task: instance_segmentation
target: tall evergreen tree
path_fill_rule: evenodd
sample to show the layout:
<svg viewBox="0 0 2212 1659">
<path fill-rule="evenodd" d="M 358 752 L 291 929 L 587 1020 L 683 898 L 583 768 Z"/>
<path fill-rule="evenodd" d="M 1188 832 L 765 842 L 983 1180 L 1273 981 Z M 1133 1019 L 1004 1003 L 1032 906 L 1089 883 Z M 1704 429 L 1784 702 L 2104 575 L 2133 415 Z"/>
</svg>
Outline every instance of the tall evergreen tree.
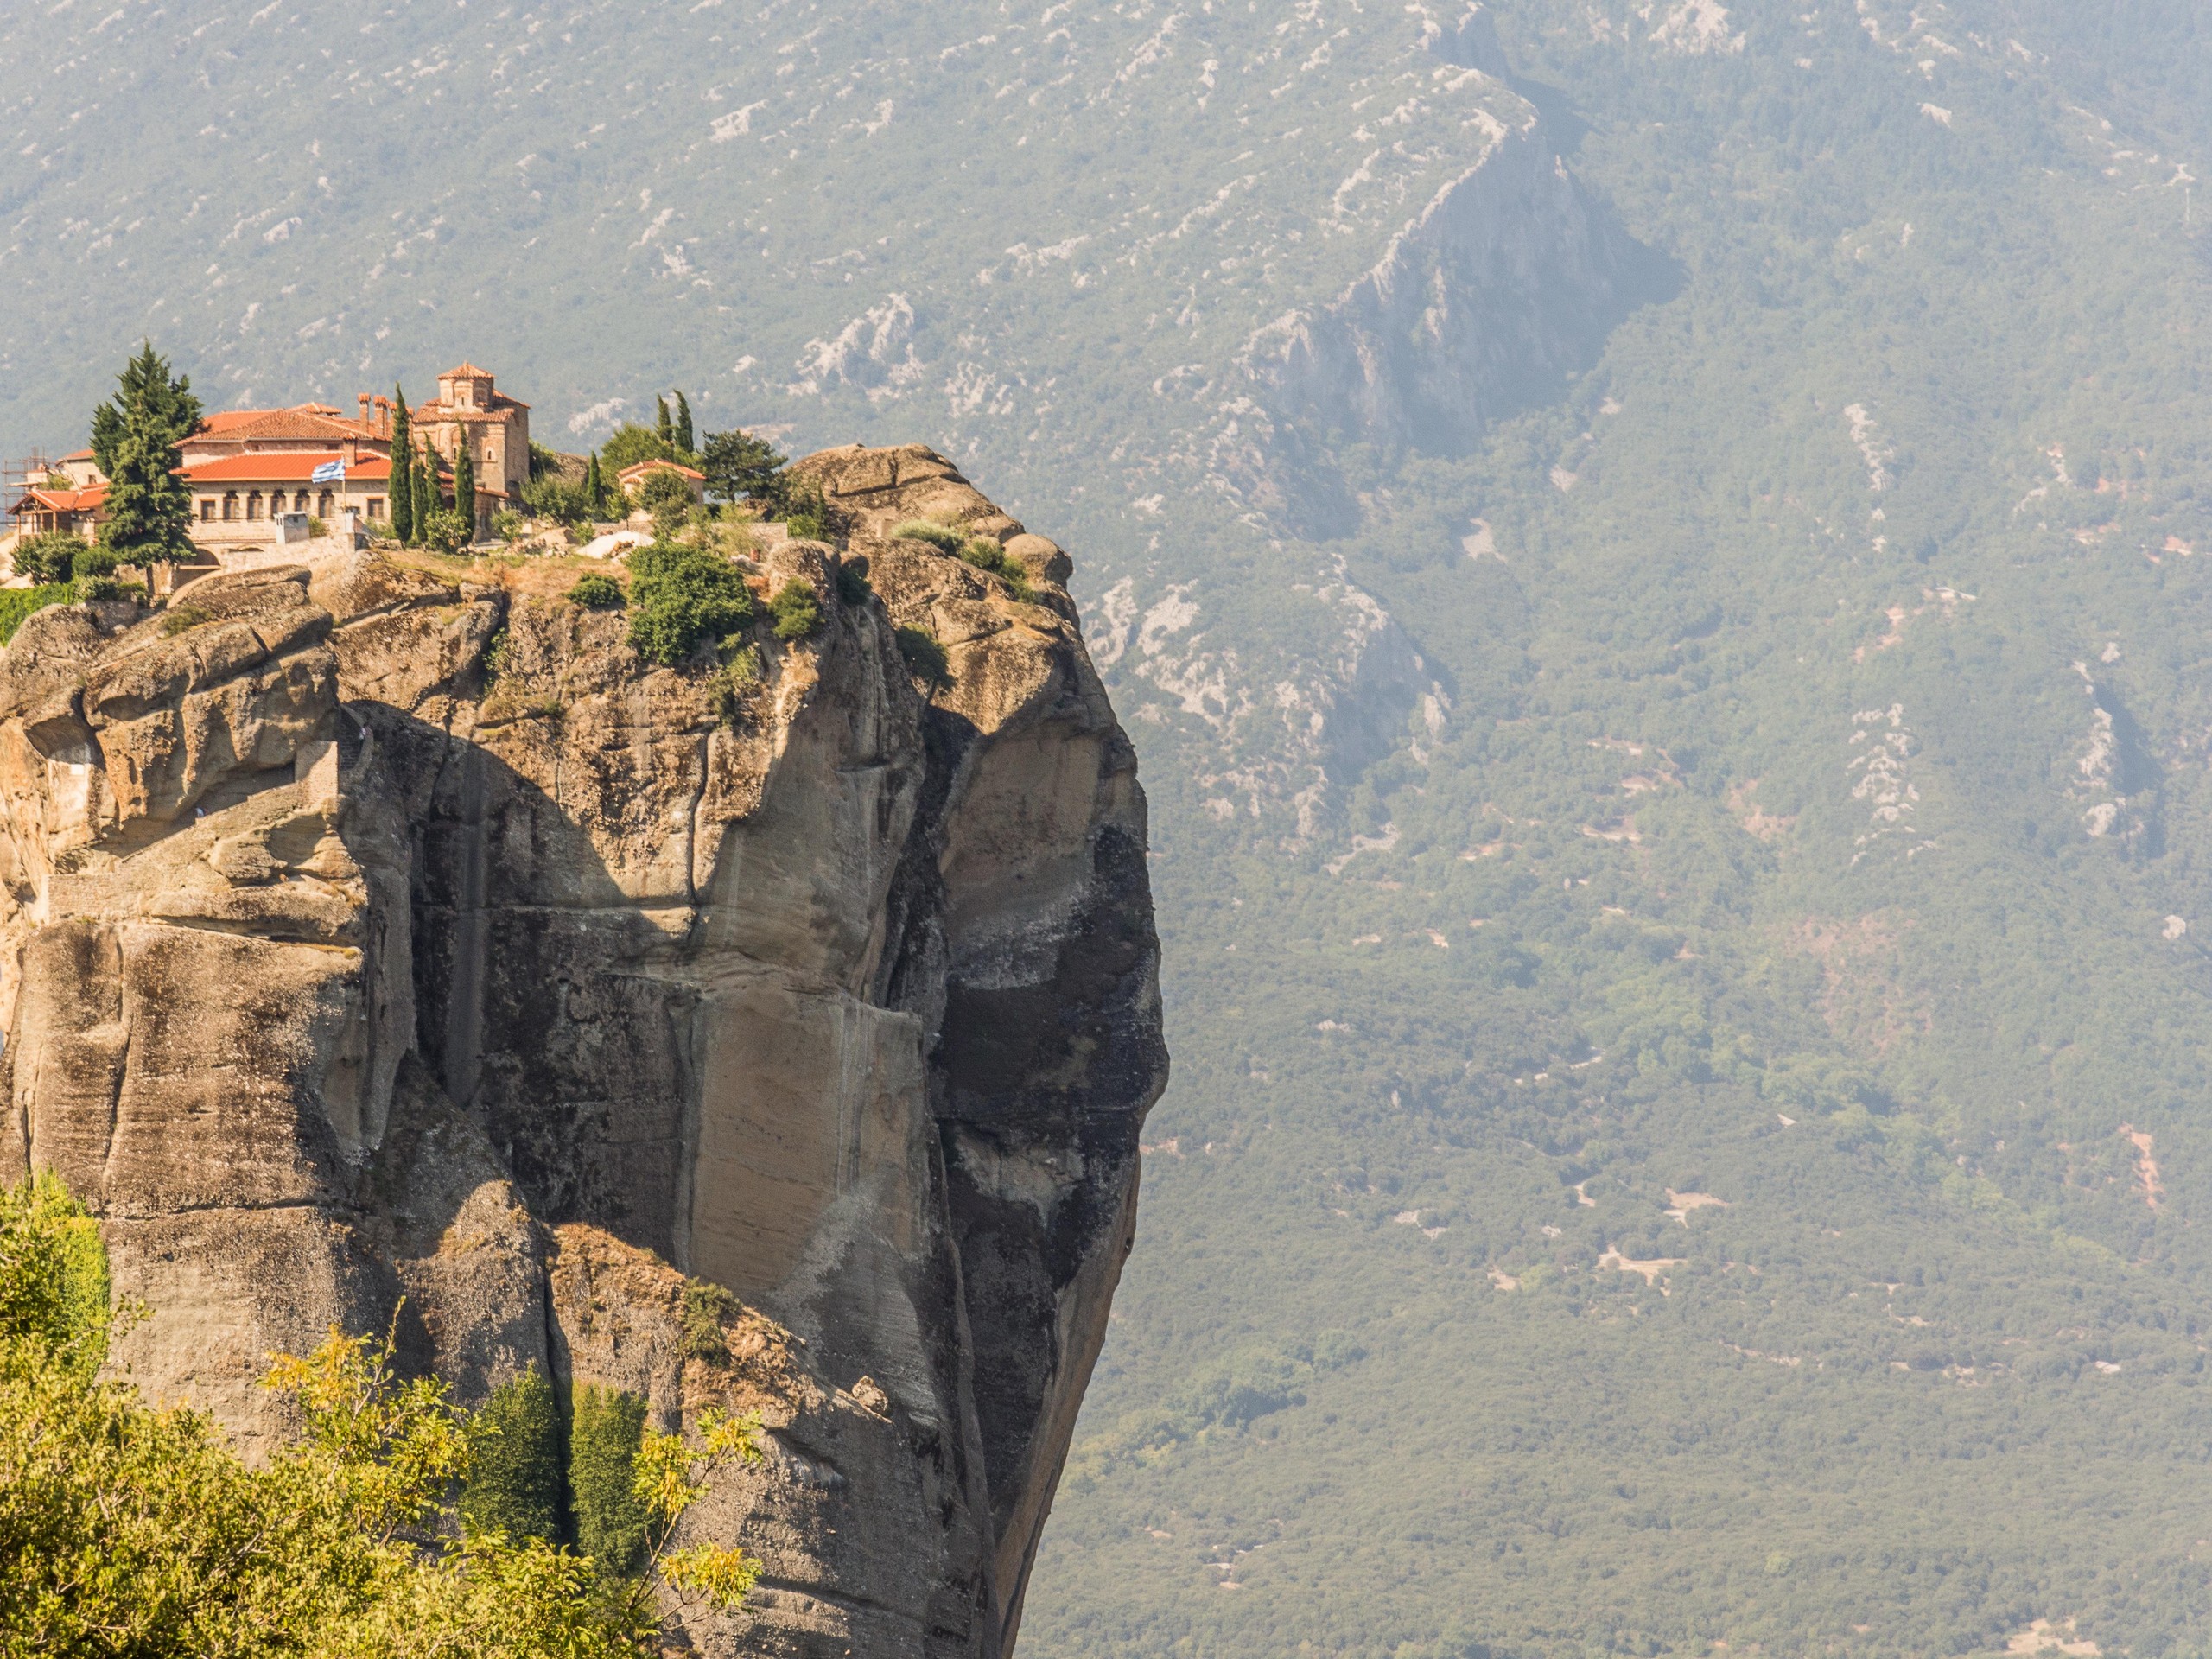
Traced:
<svg viewBox="0 0 2212 1659">
<path fill-rule="evenodd" d="M 168 363 L 155 353 L 149 340 L 121 372 L 117 396 L 94 410 L 92 424 L 93 456 L 109 484 L 99 545 L 110 562 L 193 557 L 188 532 L 191 507 L 190 492 L 178 474 L 178 444 L 196 428 L 203 408 L 189 389 L 188 377 L 172 377 Z"/>
<path fill-rule="evenodd" d="M 395 537 L 404 544 L 413 541 L 415 525 L 412 471 L 411 417 L 402 391 L 396 383 L 391 434 L 391 466 L 387 481 L 389 517 Z"/>
<path fill-rule="evenodd" d="M 676 392 L 677 405 L 673 441 L 677 450 L 687 459 L 696 455 L 693 417 L 685 394 L 680 390 Z"/>
<path fill-rule="evenodd" d="M 465 425 L 460 430 L 456 446 L 454 473 L 454 506 L 467 523 L 470 539 L 474 540 L 477 524 L 477 498 L 473 452 Z"/>
<path fill-rule="evenodd" d="M 430 515 L 439 510 L 441 503 L 436 478 L 436 461 L 435 447 L 426 443 L 412 471 L 415 542 L 419 543 L 423 540 Z"/>
<path fill-rule="evenodd" d="M 670 410 L 665 397 L 657 396 L 657 432 L 664 443 L 673 444 L 675 441 L 675 430 Z"/>
<path fill-rule="evenodd" d="M 594 449 L 588 457 L 584 486 L 591 512 L 595 518 L 605 512 L 606 491 L 599 454 Z"/>
</svg>

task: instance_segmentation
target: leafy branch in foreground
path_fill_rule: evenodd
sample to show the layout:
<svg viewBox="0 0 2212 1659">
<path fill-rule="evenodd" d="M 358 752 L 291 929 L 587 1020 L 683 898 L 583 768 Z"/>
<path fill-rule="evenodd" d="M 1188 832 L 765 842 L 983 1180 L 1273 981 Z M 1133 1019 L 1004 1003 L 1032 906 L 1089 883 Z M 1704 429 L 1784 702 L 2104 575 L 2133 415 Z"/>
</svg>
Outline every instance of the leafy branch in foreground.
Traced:
<svg viewBox="0 0 2212 1659">
<path fill-rule="evenodd" d="M 756 1579 L 760 1563 L 739 1549 L 703 1543 L 670 1548 L 676 1525 L 719 1467 L 760 1458 L 757 1419 L 703 1413 L 696 1446 L 674 1434 L 646 1433 L 636 1454 L 632 1484 L 647 1520 L 647 1576 L 626 1583 L 575 1551 L 474 1526 L 452 1501 L 489 1428 L 452 1406 L 444 1382 L 396 1375 L 391 1341 L 333 1332 L 310 1356 L 277 1358 L 266 1384 L 297 1402 L 305 1439 L 251 1469 L 221 1443 L 207 1415 L 180 1408 L 149 1408 L 128 1384 L 96 1378 L 111 1317 L 105 1256 L 94 1223 L 50 1175 L 0 1194 L 0 1656 L 92 1652 L 137 1659 L 297 1655 L 314 1659 L 512 1659 L 556 1653 L 565 1659 L 630 1659 L 662 1651 L 653 1587 L 664 1584 L 685 1603 L 733 1608 Z"/>
</svg>

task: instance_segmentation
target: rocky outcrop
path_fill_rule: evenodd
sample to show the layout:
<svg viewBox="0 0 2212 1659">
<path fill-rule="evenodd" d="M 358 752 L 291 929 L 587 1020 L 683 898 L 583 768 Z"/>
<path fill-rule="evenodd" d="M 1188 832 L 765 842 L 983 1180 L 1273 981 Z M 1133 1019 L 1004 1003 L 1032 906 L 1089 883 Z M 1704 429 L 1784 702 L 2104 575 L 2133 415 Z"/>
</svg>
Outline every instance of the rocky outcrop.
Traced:
<svg viewBox="0 0 2212 1659">
<path fill-rule="evenodd" d="M 290 1430 L 256 1382 L 269 1353 L 396 1321 L 403 1351 L 473 1400 L 524 1368 L 635 1390 L 664 1426 L 714 1401 L 764 1411 L 776 1455 L 727 1478 L 685 1522 L 755 1548 L 768 1570 L 741 1614 L 687 1633 L 709 1653 L 1001 1655 L 1011 1645 L 1030 1560 L 1132 1231 L 1138 1126 L 1164 1081 L 1141 791 L 1065 597 L 1066 558 L 993 507 L 938 455 L 912 449 L 833 451 L 806 462 L 850 522 L 848 549 L 784 543 L 744 562 L 761 593 L 806 582 L 824 618 L 811 639 L 787 645 L 756 625 L 740 666 L 652 667 L 626 645 L 624 618 L 558 598 L 574 574 L 527 566 L 482 585 L 367 553 L 203 579 L 161 614 L 111 603 L 38 613 L 0 660 L 0 1013 L 10 1109 L 0 1126 L 0 1175 L 53 1166 L 100 1215 L 119 1287 L 152 1307 L 115 1357 L 150 1394 L 203 1403 L 251 1450 Z M 925 514 L 999 539 L 1026 585 L 889 532 Z M 687 1283 L 734 1292 L 719 1343 L 687 1326 Z"/>
</svg>

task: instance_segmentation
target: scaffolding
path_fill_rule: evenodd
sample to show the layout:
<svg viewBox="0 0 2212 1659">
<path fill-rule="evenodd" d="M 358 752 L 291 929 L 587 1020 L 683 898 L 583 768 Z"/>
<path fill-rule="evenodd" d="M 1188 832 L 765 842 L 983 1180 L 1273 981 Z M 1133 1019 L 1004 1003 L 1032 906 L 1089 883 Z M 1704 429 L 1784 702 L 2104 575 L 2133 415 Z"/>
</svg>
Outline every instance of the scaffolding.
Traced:
<svg viewBox="0 0 2212 1659">
<path fill-rule="evenodd" d="M 41 484 L 54 467 L 41 450 L 34 450 L 28 458 L 0 461 L 0 535 L 20 529 L 15 508 L 34 485 Z"/>
</svg>

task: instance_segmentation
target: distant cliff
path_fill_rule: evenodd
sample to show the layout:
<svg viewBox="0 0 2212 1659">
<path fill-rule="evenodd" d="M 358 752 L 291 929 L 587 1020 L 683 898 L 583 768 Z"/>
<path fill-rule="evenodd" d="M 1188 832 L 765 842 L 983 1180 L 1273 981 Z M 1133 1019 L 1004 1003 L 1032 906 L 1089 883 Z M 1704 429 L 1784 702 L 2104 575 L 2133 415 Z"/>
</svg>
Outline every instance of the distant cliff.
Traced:
<svg viewBox="0 0 2212 1659">
<path fill-rule="evenodd" d="M 1011 1645 L 1027 1571 L 1133 1228 L 1139 1127 L 1166 1075 L 1135 760 L 1078 637 L 1060 551 L 999 512 L 937 454 L 912 448 L 832 451 L 803 463 L 850 518 L 874 591 L 840 580 L 836 550 L 796 542 L 760 556 L 760 587 L 807 582 L 826 620 L 800 645 L 759 631 L 760 678 L 651 666 L 626 645 L 624 619 L 534 590 L 530 567 L 481 586 L 361 552 L 202 580 L 159 615 L 119 602 L 52 608 L 27 621 L 0 662 L 0 1013 L 10 1109 L 0 1126 L 0 1177 L 51 1166 L 99 1214 L 118 1290 L 151 1306 L 115 1357 L 147 1394 L 204 1404 L 251 1450 L 289 1432 L 256 1380 L 271 1351 L 305 1351 L 329 1325 L 399 1331 L 404 1352 L 472 1402 L 524 1367 L 641 1394 L 664 1427 L 715 1402 L 765 1412 L 773 1455 L 709 1494 L 683 1524 L 755 1550 L 767 1568 L 742 1614 L 686 1633 L 711 1654 L 999 1656 Z M 1004 543 L 1027 589 L 889 529 L 931 512 Z M 950 674 L 931 685 L 912 674 L 900 636 L 933 635 Z"/>
</svg>

